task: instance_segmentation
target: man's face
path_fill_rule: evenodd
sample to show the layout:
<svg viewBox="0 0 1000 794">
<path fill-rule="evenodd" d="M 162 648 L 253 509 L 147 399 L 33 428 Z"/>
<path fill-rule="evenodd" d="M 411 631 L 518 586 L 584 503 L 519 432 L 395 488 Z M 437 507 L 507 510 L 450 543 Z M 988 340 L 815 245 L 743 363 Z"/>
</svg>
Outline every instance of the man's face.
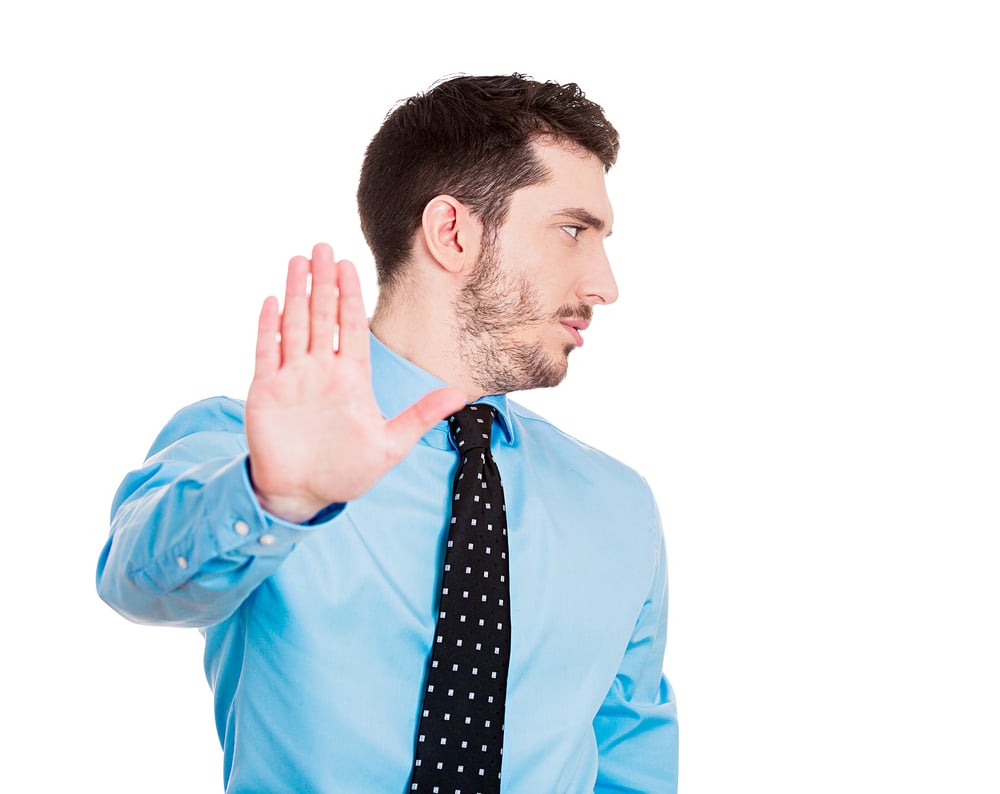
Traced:
<svg viewBox="0 0 1000 794">
<path fill-rule="evenodd" d="M 514 192 L 507 217 L 494 240 L 484 239 L 479 261 L 456 305 L 460 352 L 472 378 L 487 393 L 499 393 L 557 385 L 566 375 L 569 352 L 583 343 L 581 333 L 590 321 L 593 304 L 614 302 L 619 294 L 603 245 L 610 232 L 613 217 L 601 162 L 593 155 L 559 144 L 535 145 L 536 153 L 549 172 L 547 181 Z"/>
</svg>

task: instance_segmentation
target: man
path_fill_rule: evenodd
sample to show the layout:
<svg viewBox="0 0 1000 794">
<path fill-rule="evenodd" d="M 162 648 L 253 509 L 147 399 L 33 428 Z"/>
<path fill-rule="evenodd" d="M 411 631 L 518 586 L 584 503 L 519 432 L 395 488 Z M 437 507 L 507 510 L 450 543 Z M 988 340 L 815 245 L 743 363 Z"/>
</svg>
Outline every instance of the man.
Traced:
<svg viewBox="0 0 1000 794">
<path fill-rule="evenodd" d="M 322 244 L 289 262 L 284 307 L 271 296 L 261 308 L 254 377 L 245 404 L 219 397 L 180 410 L 157 438 L 143 467 L 127 476 L 114 500 L 111 536 L 97 566 L 99 593 L 132 621 L 200 627 L 206 639 L 206 671 L 214 693 L 227 792 L 507 792 L 676 791 L 675 704 L 662 670 L 666 623 L 666 579 L 662 532 L 650 489 L 635 472 L 564 434 L 507 398 L 507 392 L 558 384 L 597 304 L 612 304 L 618 293 L 603 246 L 613 221 L 603 175 L 616 159 L 619 137 L 600 109 L 576 88 L 514 76 L 453 78 L 395 108 L 366 152 L 358 193 L 362 226 L 375 257 L 380 293 L 369 328 L 354 267 Z"/>
</svg>

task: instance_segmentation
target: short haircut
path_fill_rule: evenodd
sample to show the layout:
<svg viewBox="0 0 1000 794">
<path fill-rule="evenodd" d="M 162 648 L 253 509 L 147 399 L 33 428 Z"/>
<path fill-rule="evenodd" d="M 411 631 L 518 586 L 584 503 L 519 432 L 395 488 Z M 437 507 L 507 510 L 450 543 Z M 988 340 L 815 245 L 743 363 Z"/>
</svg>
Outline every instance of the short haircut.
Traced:
<svg viewBox="0 0 1000 794">
<path fill-rule="evenodd" d="M 484 227 L 485 234 L 491 236 L 503 225 L 514 191 L 544 181 L 548 175 L 530 147 L 535 140 L 548 138 L 570 144 L 595 155 L 607 171 L 616 162 L 620 137 L 599 106 L 587 98 L 575 83 L 538 82 L 520 74 L 505 76 L 460 76 L 439 82 L 426 91 L 401 102 L 392 109 L 366 150 L 357 195 L 362 230 L 374 256 L 379 287 L 392 287 L 411 254 L 413 241 L 427 203 L 437 195 L 450 195 L 465 204 Z"/>
</svg>

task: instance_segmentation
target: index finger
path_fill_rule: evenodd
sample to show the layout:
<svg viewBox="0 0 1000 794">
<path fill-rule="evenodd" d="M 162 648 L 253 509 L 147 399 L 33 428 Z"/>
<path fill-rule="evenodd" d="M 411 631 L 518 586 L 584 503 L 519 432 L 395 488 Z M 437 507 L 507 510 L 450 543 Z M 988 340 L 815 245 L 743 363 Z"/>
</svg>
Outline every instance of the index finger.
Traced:
<svg viewBox="0 0 1000 794">
<path fill-rule="evenodd" d="M 368 325 L 364 309 L 360 281 L 354 266 L 349 260 L 341 260 L 338 265 L 339 311 L 339 354 L 355 360 L 367 360 L 369 355 Z"/>
</svg>

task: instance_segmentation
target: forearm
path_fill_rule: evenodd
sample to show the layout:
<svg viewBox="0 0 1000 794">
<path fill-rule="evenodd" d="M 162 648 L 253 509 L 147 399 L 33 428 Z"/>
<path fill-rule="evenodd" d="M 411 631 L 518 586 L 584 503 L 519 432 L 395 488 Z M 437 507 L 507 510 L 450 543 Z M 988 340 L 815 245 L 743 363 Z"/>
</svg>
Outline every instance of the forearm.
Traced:
<svg viewBox="0 0 1000 794">
<path fill-rule="evenodd" d="M 98 561 L 97 584 L 101 597 L 121 614 L 136 622 L 199 627 L 215 624 L 232 614 L 259 583 L 271 575 L 297 542 L 322 525 L 297 526 L 269 515 L 259 506 L 248 478 L 240 405 L 234 401 L 213 400 L 194 405 L 178 413 L 157 439 L 144 466 L 126 477 L 116 495 L 112 510 L 111 533 Z"/>
<path fill-rule="evenodd" d="M 678 752 L 678 728 L 673 694 L 665 677 L 661 679 L 656 696 L 642 701 L 626 698 L 621 681 L 617 680 L 594 724 L 598 741 L 599 763 L 598 777 L 594 789 L 595 794 L 622 794 L 627 791 L 636 794 L 674 794 L 677 790 Z"/>
<path fill-rule="evenodd" d="M 228 461 L 212 460 L 192 468 L 168 484 L 143 485 L 122 502 L 113 516 L 111 533 L 98 564 L 98 590 L 102 598 L 123 615 L 136 622 L 192 626 L 207 626 L 227 618 L 256 586 L 274 571 L 298 540 L 310 530 L 269 519 L 255 503 L 245 484 L 245 458 L 236 458 Z"/>
</svg>

